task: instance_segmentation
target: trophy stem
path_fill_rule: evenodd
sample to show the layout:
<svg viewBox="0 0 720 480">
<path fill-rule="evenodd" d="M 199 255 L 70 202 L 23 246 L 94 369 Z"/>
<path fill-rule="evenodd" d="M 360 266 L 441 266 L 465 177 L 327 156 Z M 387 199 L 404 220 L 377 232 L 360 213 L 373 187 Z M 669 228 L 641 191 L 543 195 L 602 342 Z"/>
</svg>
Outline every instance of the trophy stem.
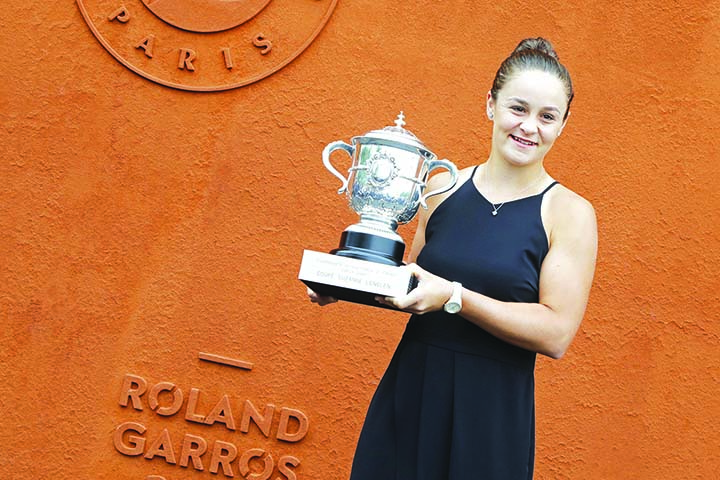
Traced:
<svg viewBox="0 0 720 480">
<path fill-rule="evenodd" d="M 395 230 L 398 224 L 395 220 L 383 216 L 368 214 L 362 214 L 360 223 L 349 226 L 342 234 L 339 248 L 332 251 L 335 255 L 359 259 L 394 266 L 401 265 L 405 249 L 405 244 L 400 236 Z"/>
<path fill-rule="evenodd" d="M 377 231 L 373 233 L 389 236 L 390 238 L 402 240 L 400 236 L 396 232 L 399 223 L 393 218 L 383 216 L 374 214 L 361 214 L 360 219 L 361 219 L 359 224 L 358 224 Z"/>
</svg>

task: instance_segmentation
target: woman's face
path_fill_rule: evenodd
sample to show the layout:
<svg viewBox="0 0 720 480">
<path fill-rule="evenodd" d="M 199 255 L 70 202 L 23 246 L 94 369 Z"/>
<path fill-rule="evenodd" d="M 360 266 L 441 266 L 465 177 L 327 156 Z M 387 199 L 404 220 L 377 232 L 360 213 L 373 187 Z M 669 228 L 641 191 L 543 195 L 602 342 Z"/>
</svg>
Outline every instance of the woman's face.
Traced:
<svg viewBox="0 0 720 480">
<path fill-rule="evenodd" d="M 562 82 L 555 75 L 537 70 L 527 70 L 520 72 L 509 79 L 498 93 L 495 101 L 488 92 L 487 104 L 488 114 L 494 119 L 493 136 L 493 152 L 501 155 L 506 161 L 519 166 L 531 164 L 542 160 L 560 134 L 566 122 L 564 116 L 567 106 L 567 98 Z"/>
</svg>

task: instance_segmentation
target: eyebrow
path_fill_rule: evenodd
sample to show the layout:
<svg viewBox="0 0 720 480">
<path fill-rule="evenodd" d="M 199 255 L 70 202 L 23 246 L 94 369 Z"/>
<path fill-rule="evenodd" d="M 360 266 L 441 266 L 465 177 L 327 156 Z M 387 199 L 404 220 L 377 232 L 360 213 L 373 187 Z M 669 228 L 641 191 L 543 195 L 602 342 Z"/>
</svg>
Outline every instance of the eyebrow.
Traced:
<svg viewBox="0 0 720 480">
<path fill-rule="evenodd" d="M 517 102 L 524 106 L 529 106 L 528 102 L 519 97 L 508 97 L 507 101 L 512 101 Z M 561 113 L 561 111 L 558 107 L 551 105 L 543 107 L 543 109 L 556 111 L 557 113 Z"/>
</svg>

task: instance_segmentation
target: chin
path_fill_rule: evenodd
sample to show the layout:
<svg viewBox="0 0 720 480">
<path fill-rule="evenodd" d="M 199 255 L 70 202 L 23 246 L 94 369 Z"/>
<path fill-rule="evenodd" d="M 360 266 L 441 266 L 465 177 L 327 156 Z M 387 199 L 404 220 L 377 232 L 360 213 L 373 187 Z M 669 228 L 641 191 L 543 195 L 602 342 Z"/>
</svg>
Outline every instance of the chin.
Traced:
<svg viewBox="0 0 720 480">
<path fill-rule="evenodd" d="M 510 151 L 503 152 L 503 156 L 507 162 L 515 166 L 521 167 L 537 163 L 542 161 L 544 155 L 538 155 L 537 152 L 520 152 L 516 150 L 512 150 Z"/>
</svg>

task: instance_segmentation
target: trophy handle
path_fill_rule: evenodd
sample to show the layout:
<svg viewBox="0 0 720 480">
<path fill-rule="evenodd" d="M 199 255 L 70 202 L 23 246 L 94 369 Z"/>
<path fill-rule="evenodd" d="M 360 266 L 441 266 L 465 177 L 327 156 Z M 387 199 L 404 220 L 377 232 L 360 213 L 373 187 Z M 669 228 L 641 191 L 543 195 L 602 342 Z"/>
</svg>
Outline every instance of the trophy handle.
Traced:
<svg viewBox="0 0 720 480">
<path fill-rule="evenodd" d="M 428 208 L 426 201 L 429 197 L 447 192 L 454 187 L 457 182 L 458 171 L 456 166 L 451 162 L 445 159 L 441 160 L 433 160 L 428 163 L 428 174 L 438 168 L 445 168 L 451 173 L 451 181 L 445 186 L 427 193 L 420 198 L 419 203 L 424 209 Z"/>
<path fill-rule="evenodd" d="M 341 149 L 347 153 L 352 158 L 356 148 L 342 141 L 336 141 L 327 145 L 322 152 L 322 157 L 325 167 L 342 182 L 342 187 L 338 190 L 338 194 L 344 193 L 347 189 L 348 183 L 348 179 L 341 174 L 332 164 L 330 160 L 330 154 L 335 150 Z"/>
</svg>

